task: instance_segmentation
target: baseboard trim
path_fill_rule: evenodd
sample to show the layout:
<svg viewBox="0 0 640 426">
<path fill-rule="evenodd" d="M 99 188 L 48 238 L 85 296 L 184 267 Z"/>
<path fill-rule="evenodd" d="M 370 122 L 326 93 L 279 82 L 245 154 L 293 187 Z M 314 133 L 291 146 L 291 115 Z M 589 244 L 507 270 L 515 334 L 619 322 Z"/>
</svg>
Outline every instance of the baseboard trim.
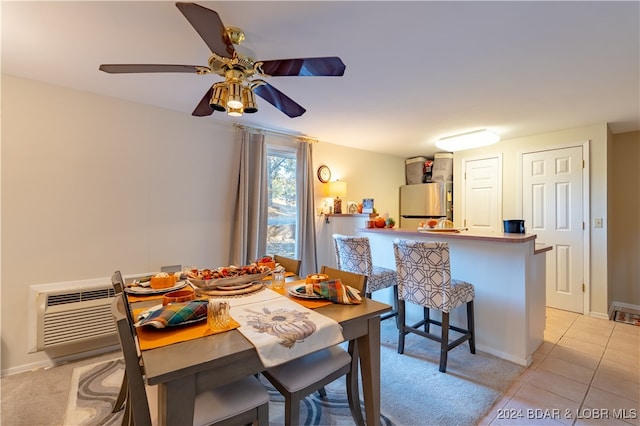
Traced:
<svg viewBox="0 0 640 426">
<path fill-rule="evenodd" d="M 20 365 L 12 368 L 4 369 L 0 371 L 0 377 L 3 377 L 17 374 L 29 371 L 34 371 L 40 369 L 46 369 L 61 365 L 66 363 L 99 355 L 106 353 L 120 350 L 120 345 L 113 345 L 93 350 L 74 354 L 68 356 L 53 358 L 32 363 Z"/>
</svg>

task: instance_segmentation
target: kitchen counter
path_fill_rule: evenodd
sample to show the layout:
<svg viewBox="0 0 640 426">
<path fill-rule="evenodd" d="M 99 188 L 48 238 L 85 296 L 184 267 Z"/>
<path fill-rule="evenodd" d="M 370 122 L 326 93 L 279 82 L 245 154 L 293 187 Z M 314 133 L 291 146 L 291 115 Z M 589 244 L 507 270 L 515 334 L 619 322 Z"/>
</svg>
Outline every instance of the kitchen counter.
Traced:
<svg viewBox="0 0 640 426">
<path fill-rule="evenodd" d="M 357 228 L 356 234 L 369 237 L 374 264 L 395 269 L 395 260 L 392 243 L 395 238 L 428 241 L 441 241 L 449 243 L 452 277 L 472 283 L 475 289 L 475 311 L 476 347 L 480 350 L 525 366 L 531 364 L 533 354 L 543 341 L 545 322 L 545 307 L 546 297 L 545 284 L 546 254 L 552 247 L 535 243 L 536 234 L 485 233 L 468 231 L 452 232 L 433 232 L 410 229 L 380 228 Z M 466 325 L 466 313 L 464 309 L 456 309 L 451 314 L 452 323 L 462 326 Z M 420 319 L 422 309 L 416 306 L 408 306 L 408 322 Z"/>
<path fill-rule="evenodd" d="M 536 240 L 537 235 L 533 234 L 501 233 L 486 232 L 486 233 L 463 230 L 456 232 L 428 231 L 418 231 L 413 229 L 393 228 L 361 228 L 356 230 L 359 232 L 382 233 L 392 235 L 396 238 L 400 238 L 409 239 L 415 237 L 421 237 L 426 235 L 437 236 L 439 240 L 446 241 L 453 239 L 501 242 L 504 243 L 519 243 Z M 535 243 L 534 250 L 534 254 L 538 254 L 543 253 L 552 249 L 552 247 L 541 244 Z"/>
</svg>

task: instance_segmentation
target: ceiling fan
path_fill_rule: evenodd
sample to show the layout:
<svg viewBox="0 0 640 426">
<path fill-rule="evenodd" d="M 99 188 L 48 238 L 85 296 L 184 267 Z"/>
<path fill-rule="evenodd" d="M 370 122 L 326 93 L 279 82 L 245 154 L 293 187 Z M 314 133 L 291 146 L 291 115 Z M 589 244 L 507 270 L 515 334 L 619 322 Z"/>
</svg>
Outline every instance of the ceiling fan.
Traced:
<svg viewBox="0 0 640 426">
<path fill-rule="evenodd" d="M 209 116 L 215 111 L 222 111 L 234 116 L 240 116 L 244 113 L 257 113 L 256 94 L 291 118 L 300 116 L 306 112 L 305 108 L 262 79 L 255 77 L 290 76 L 343 76 L 346 66 L 339 57 L 321 57 L 271 60 L 260 61 L 255 59 L 253 53 L 239 45 L 244 39 L 244 33 L 238 28 L 224 26 L 217 12 L 193 3 L 177 2 L 176 6 L 195 29 L 208 46 L 212 53 L 208 61 L 208 66 L 155 64 L 101 64 L 99 70 L 109 73 L 156 73 L 171 72 L 194 73 L 201 75 L 214 74 L 224 77 L 224 81 L 214 83 L 205 94 L 191 114 L 195 116 Z"/>
</svg>

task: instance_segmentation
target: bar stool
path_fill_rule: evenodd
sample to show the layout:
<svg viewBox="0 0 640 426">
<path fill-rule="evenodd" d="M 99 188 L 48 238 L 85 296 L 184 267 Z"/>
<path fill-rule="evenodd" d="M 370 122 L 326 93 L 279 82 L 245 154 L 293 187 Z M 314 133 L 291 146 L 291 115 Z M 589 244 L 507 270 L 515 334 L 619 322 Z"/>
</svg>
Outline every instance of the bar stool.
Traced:
<svg viewBox="0 0 640 426">
<path fill-rule="evenodd" d="M 381 316 L 381 321 L 398 315 L 397 305 L 398 295 L 397 279 L 395 270 L 379 266 L 373 265 L 369 240 L 367 237 L 348 236 L 337 234 L 333 234 L 334 245 L 336 254 L 337 268 L 341 270 L 366 275 L 368 278 L 365 293 L 366 298 L 371 298 L 372 292 L 383 289 L 393 287 L 394 298 L 393 302 L 394 308 L 391 312 Z"/>
<path fill-rule="evenodd" d="M 430 242 L 396 239 L 393 243 L 399 291 L 398 307 L 399 331 L 398 353 L 403 354 L 406 333 L 414 333 L 441 343 L 439 371 L 446 372 L 447 357 L 448 351 L 468 340 L 471 354 L 475 354 L 474 319 L 473 311 L 474 289 L 472 284 L 451 278 L 448 244 L 443 242 Z M 467 330 L 449 324 L 449 313 L 455 308 L 466 303 L 467 313 Z M 406 314 L 405 301 L 424 307 L 424 319 L 410 326 L 405 324 Z M 442 311 L 442 322 L 430 319 L 429 308 Z M 441 336 L 429 332 L 429 324 L 441 326 Z M 449 329 L 461 333 L 461 337 L 449 343 Z M 424 331 L 420 330 L 420 326 L 424 326 Z"/>
</svg>

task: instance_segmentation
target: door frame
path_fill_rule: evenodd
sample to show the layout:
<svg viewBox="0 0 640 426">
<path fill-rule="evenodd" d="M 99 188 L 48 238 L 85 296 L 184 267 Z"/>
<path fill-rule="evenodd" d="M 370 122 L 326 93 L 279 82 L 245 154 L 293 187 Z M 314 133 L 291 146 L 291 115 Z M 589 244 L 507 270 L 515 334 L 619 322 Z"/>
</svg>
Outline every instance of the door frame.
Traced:
<svg viewBox="0 0 640 426">
<path fill-rule="evenodd" d="M 482 155 L 475 157 L 466 157 L 461 160 L 461 173 L 463 173 L 462 178 L 464 184 L 460 186 L 462 218 L 464 224 L 467 218 L 466 215 L 466 168 L 468 162 L 492 159 L 497 157 L 498 163 L 497 167 L 498 169 L 497 208 L 498 216 L 496 226 L 498 232 L 502 229 L 503 211 L 503 155 L 501 151 L 497 153 Z"/>
<path fill-rule="evenodd" d="M 589 149 L 591 140 L 587 141 L 536 147 L 529 148 L 518 152 L 516 170 L 517 187 L 516 196 L 516 210 L 521 218 L 523 214 L 523 193 L 522 189 L 523 181 L 523 171 L 522 167 L 523 155 L 543 151 L 551 151 L 575 147 L 582 147 L 583 165 L 582 172 L 583 190 L 582 198 L 583 202 L 582 209 L 583 225 L 583 272 L 585 289 L 583 293 L 583 315 L 589 315 L 591 310 L 590 297 L 591 278 L 590 275 L 590 236 L 591 232 L 590 201 L 590 153 Z"/>
</svg>

